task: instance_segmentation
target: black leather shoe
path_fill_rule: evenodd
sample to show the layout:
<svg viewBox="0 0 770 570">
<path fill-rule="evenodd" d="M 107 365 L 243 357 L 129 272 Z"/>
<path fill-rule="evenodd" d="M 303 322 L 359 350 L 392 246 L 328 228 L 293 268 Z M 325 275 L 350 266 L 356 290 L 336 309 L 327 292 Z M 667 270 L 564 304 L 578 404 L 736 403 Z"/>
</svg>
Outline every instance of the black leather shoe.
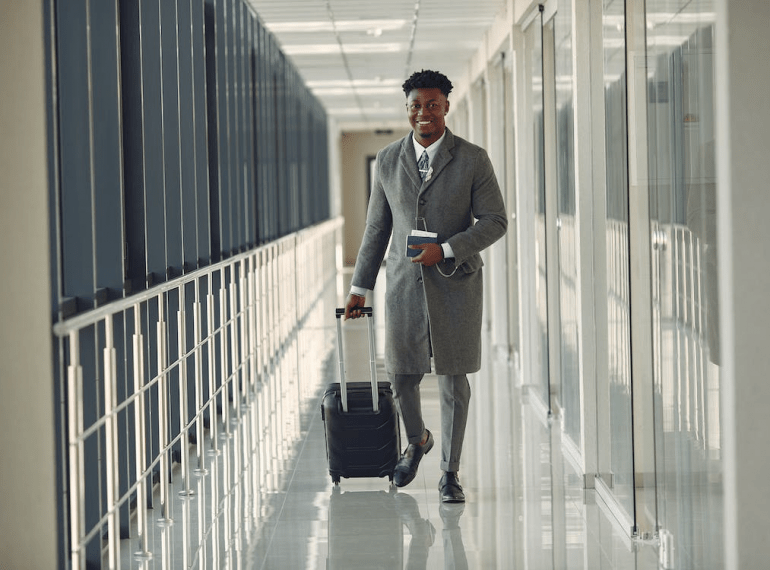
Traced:
<svg viewBox="0 0 770 570">
<path fill-rule="evenodd" d="M 393 480 L 397 487 L 403 487 L 409 484 L 415 478 L 419 463 L 423 456 L 431 450 L 434 444 L 434 440 L 430 431 L 426 430 L 428 434 L 428 438 L 424 445 L 414 444 L 409 444 L 404 453 L 395 467 Z"/>
<path fill-rule="evenodd" d="M 438 488 L 440 492 L 442 503 L 465 503 L 465 496 L 456 472 L 445 472 L 439 482 Z"/>
</svg>

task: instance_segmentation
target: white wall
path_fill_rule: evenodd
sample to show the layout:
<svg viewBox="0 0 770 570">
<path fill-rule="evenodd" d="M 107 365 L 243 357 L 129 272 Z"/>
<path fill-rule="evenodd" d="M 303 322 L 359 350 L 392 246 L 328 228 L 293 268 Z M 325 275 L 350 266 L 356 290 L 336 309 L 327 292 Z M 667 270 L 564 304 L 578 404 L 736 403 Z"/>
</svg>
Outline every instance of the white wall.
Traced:
<svg viewBox="0 0 770 570">
<path fill-rule="evenodd" d="M 47 170 L 46 159 L 46 123 L 42 2 L 15 1 L 3 2 L 3 13 L 0 25 L 0 230 L 2 238 L 0 292 L 0 567 L 6 569 L 56 568 L 57 528 L 55 476 L 56 455 L 54 446 L 52 345 L 51 340 Z"/>
<path fill-rule="evenodd" d="M 763 1 L 751 2 L 722 0 L 717 4 L 718 42 L 716 77 L 720 78 L 717 89 L 718 250 L 720 254 L 720 312 L 723 353 L 723 379 L 722 394 L 724 454 L 725 530 L 726 569 L 767 567 L 766 539 L 770 522 L 770 447 L 767 442 L 767 412 L 770 401 L 770 352 L 768 348 L 770 313 L 770 264 L 766 251 L 770 240 L 770 225 L 767 220 L 770 210 L 770 116 L 767 99 L 770 88 L 770 63 L 758 54 L 770 54 L 770 4 Z"/>
<path fill-rule="evenodd" d="M 345 225 L 343 239 L 343 261 L 346 266 L 354 265 L 364 231 L 369 187 L 367 164 L 368 157 L 375 156 L 377 152 L 388 144 L 408 134 L 409 128 L 406 116 L 404 116 L 405 129 L 389 132 L 377 133 L 373 131 L 363 131 L 341 132 L 335 144 L 340 148 L 340 163 L 342 198 L 341 212 L 345 219 Z"/>
</svg>

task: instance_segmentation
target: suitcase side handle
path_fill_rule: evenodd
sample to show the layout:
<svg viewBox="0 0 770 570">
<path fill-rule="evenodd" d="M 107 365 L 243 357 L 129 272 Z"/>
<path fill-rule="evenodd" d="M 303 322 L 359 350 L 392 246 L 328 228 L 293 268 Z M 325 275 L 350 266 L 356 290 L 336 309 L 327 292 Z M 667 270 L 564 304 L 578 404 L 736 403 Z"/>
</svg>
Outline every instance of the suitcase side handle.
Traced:
<svg viewBox="0 0 770 570">
<path fill-rule="evenodd" d="M 372 394 L 372 408 L 375 413 L 379 411 L 379 397 L 376 364 L 376 351 L 372 319 L 373 315 L 372 307 L 362 307 L 361 310 L 364 315 L 367 315 L 369 350 L 370 362 L 370 375 Z M 343 345 L 341 321 L 340 317 L 344 315 L 346 309 L 342 308 L 336 308 L 337 340 L 339 356 L 340 387 L 343 412 L 348 412 L 347 392 L 344 362 Z"/>
</svg>

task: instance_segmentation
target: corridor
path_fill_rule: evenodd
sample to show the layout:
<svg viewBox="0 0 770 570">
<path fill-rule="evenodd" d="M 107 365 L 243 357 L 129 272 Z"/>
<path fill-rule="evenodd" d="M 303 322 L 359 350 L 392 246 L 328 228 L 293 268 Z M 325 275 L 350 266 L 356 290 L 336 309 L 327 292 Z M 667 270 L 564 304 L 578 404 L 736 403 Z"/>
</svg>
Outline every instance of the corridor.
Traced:
<svg viewBox="0 0 770 570">
<path fill-rule="evenodd" d="M 763 0 L 407 0 L 384 3 L 343 0 L 48 0 L 7 2 L 0 42 L 0 437 L 0 570 L 451 568 L 522 570 L 763 570 L 770 517 L 770 449 L 767 442 L 770 239 L 770 111 L 770 73 L 762 54 L 770 53 L 770 2 Z M 385 479 L 345 479 L 335 488 L 328 473 L 320 404 L 324 387 L 338 379 L 334 309 L 344 303 L 365 234 L 403 246 L 405 234 L 419 227 L 437 233 L 458 203 L 469 210 L 441 239 L 442 255 L 471 270 L 427 277 L 482 280 L 472 316 L 439 328 L 442 311 L 431 310 L 430 325 L 467 347 L 461 333 L 481 324 L 482 368 L 470 376 L 472 398 L 460 474 L 468 499 L 464 507 L 439 508 L 439 451 L 428 454 L 412 484 L 395 491 Z M 384 275 L 373 285 L 377 266 L 407 262 L 396 248 L 369 267 L 367 301 L 375 308 L 376 362 L 384 379 Z M 407 79 L 422 70 L 446 74 L 436 116 L 413 106 L 416 89 Z M 350 377 L 368 377 L 364 322 L 344 324 Z M 495 243 L 476 239 L 487 209 L 478 190 L 497 186 L 495 216 L 506 231 Z M 397 167 L 387 166 L 392 150 L 435 139 L 433 167 L 403 151 Z M 436 378 L 422 382 L 428 427 L 440 439 Z M 432 293 L 421 273 L 410 300 Z M 481 148 L 467 168 L 459 148 Z M 402 326 L 407 344 L 429 336 Z"/>
<path fill-rule="evenodd" d="M 439 453 L 429 453 L 421 464 L 416 481 L 397 491 L 385 478 L 343 479 L 336 488 L 328 476 L 320 401 L 325 385 L 339 380 L 333 307 L 341 303 L 340 288 L 328 288 L 282 357 L 288 363 L 297 358 L 299 373 L 313 380 L 299 391 L 297 382 L 288 382 L 279 396 L 265 389 L 244 401 L 220 432 L 215 453 L 209 443 L 203 456 L 203 470 L 192 474 L 189 497 L 177 472 L 171 487 L 173 500 L 168 521 L 149 509 L 148 553 L 142 556 L 136 539 L 121 541 L 121 567 L 141 570 L 176 568 L 267 570 L 302 569 L 358 570 L 369 568 L 396 569 L 607 569 L 656 570 L 659 540 L 631 541 L 593 490 L 586 490 L 561 451 L 559 431 L 528 395 L 529 386 L 515 386 L 509 370 L 486 355 L 483 371 L 471 377 L 473 396 L 461 476 L 468 498 L 467 505 L 441 505 L 436 487 L 439 476 Z M 367 328 L 363 319 L 344 323 L 343 336 L 349 378 L 365 379 L 369 376 Z M 427 375 L 422 383 L 423 405 L 428 427 L 439 425 L 438 392 L 435 376 Z M 279 397 L 279 406 L 265 405 L 264 398 Z M 380 353 L 378 379 L 385 379 Z"/>
</svg>

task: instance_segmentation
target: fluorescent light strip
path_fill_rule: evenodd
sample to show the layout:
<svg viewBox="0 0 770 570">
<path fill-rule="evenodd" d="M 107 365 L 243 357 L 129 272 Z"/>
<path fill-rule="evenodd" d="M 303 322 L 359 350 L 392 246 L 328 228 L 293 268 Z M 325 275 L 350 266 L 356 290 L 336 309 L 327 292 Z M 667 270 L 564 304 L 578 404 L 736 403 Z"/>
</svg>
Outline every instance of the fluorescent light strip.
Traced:
<svg viewBox="0 0 770 570">
<path fill-rule="evenodd" d="M 337 108 L 331 107 L 327 107 L 326 111 L 328 115 L 339 116 L 343 115 L 354 116 L 358 116 L 362 114 L 366 116 L 374 115 L 375 116 L 402 116 L 403 114 L 398 108 L 378 107 L 363 108 L 349 107 L 341 107 Z"/>
<path fill-rule="evenodd" d="M 405 26 L 407 22 L 404 20 L 354 20 L 350 21 L 335 21 L 333 25 L 330 21 L 323 22 L 321 21 L 299 22 L 275 22 L 266 24 L 267 28 L 274 33 L 301 33 L 324 32 L 333 32 L 335 28 L 339 32 L 362 31 L 368 31 L 374 29 L 385 31 L 399 30 Z"/>
<path fill-rule="evenodd" d="M 405 50 L 400 43 L 377 43 L 373 44 L 344 44 L 341 46 L 338 44 L 284 44 L 282 48 L 285 54 L 292 56 L 303 55 L 325 55 L 338 54 L 342 48 L 343 53 L 348 54 L 383 53 L 398 53 Z"/>
<path fill-rule="evenodd" d="M 322 97 L 339 96 L 351 96 L 351 87 L 332 87 L 330 88 L 310 88 L 316 96 Z M 396 95 L 400 93 L 401 89 L 398 87 L 373 87 L 369 88 L 353 88 L 358 95 L 387 95 L 391 94 Z"/>
<path fill-rule="evenodd" d="M 306 81 L 306 86 L 311 89 L 324 88 L 332 88 L 343 87 L 350 88 L 351 86 L 355 88 L 374 87 L 397 87 L 400 89 L 404 79 L 394 78 L 389 79 L 359 79 L 351 81 L 347 80 L 314 80 Z"/>
</svg>

